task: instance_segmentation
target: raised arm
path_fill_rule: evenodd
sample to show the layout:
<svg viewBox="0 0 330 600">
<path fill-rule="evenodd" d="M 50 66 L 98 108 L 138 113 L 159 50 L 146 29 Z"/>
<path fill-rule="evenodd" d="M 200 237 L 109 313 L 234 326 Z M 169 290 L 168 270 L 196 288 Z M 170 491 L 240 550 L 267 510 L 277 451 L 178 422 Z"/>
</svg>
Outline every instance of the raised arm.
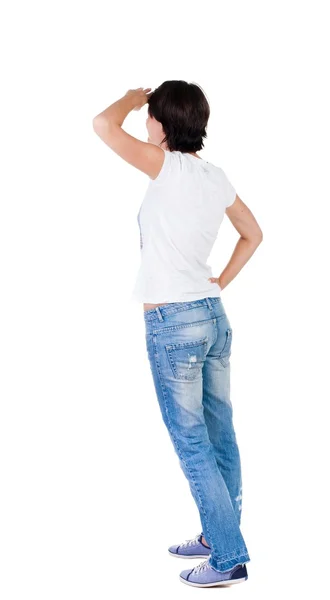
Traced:
<svg viewBox="0 0 330 600">
<path fill-rule="evenodd" d="M 134 90 L 130 90 L 121 98 L 112 104 L 93 119 L 93 128 L 95 132 L 102 140 L 106 144 L 117 154 L 127 162 L 148 175 L 151 179 L 155 179 L 159 173 L 163 164 L 164 158 L 164 151 L 159 147 L 154 144 L 142 141 L 129 134 L 122 129 L 122 125 L 129 112 L 133 110 L 139 110 L 147 101 L 150 94 L 150 88 L 139 88 Z"/>
</svg>

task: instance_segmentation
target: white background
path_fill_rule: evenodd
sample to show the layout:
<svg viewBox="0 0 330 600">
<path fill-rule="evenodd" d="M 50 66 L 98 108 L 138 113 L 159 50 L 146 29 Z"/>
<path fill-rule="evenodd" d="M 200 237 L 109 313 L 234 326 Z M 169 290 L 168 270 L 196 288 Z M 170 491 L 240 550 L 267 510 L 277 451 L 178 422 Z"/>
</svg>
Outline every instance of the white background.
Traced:
<svg viewBox="0 0 330 600">
<path fill-rule="evenodd" d="M 194 537 L 201 529 L 198 512 L 160 415 L 146 353 L 142 306 L 129 300 L 140 259 L 137 215 L 148 181 L 146 176 L 116 155 L 94 133 L 91 119 L 133 87 L 156 87 L 168 79 L 182 79 L 202 85 L 212 109 L 202 158 L 222 167 L 260 225 L 265 238 L 247 265 L 221 295 L 233 329 L 231 398 L 242 463 L 243 487 L 242 531 L 249 551 L 248 582 L 230 588 L 235 597 L 278 599 L 278 594 L 311 591 L 320 599 L 326 596 L 329 536 L 328 462 L 329 398 L 329 104 L 329 40 L 325 1 L 126 3 L 64 1 L 3 3 L 1 11 L 1 206 L 0 225 L 1 341 L 0 492 L 1 599 L 82 600 L 133 597 L 189 597 L 201 593 L 179 582 L 179 572 L 202 561 L 175 560 L 166 553 L 169 545 Z M 216 277 L 223 271 L 238 239 L 226 215 L 209 261 Z M 129 114 L 122 127 L 132 135 L 146 141 L 146 106 Z"/>
</svg>

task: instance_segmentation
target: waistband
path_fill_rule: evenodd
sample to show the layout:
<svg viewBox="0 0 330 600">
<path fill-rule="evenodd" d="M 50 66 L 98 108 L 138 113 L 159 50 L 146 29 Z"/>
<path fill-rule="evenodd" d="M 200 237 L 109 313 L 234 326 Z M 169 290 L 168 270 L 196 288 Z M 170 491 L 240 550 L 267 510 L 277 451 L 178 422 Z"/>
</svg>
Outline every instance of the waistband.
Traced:
<svg viewBox="0 0 330 600">
<path fill-rule="evenodd" d="M 144 318 L 145 322 L 158 321 L 164 321 L 163 316 L 169 315 L 175 313 L 192 308 L 204 306 L 212 311 L 214 306 L 220 303 L 221 301 L 219 296 L 215 297 L 208 297 L 196 300 L 183 302 L 175 302 L 166 304 L 144 311 Z"/>
</svg>

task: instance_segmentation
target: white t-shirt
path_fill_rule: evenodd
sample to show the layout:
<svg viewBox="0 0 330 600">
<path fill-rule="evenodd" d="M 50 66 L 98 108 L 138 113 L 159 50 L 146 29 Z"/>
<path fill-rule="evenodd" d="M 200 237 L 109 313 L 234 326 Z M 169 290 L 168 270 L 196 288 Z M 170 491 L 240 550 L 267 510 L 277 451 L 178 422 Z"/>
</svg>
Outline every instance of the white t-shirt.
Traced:
<svg viewBox="0 0 330 600">
<path fill-rule="evenodd" d="M 221 291 L 218 284 L 210 282 L 208 278 L 213 276 L 211 267 L 206 263 L 217 236 L 226 208 L 232 204 L 236 197 L 236 191 L 221 168 L 188 153 L 164 150 L 165 157 L 161 170 L 156 179 L 150 180 L 137 217 L 140 230 L 140 242 L 141 262 L 131 297 L 133 301 L 149 303 L 185 302 L 206 297 L 218 297 Z M 218 271 L 214 277 L 220 276 Z"/>
</svg>

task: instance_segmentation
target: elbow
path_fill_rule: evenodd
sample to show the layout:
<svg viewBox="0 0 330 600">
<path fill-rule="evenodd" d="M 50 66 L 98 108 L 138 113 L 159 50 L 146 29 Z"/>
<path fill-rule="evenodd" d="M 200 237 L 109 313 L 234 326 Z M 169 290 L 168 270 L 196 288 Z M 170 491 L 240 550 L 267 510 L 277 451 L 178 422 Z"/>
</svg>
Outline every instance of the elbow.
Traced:
<svg viewBox="0 0 330 600">
<path fill-rule="evenodd" d="M 259 225 L 255 228 L 253 235 L 253 237 L 254 243 L 258 246 L 263 240 L 263 233 Z"/>
<path fill-rule="evenodd" d="M 93 126 L 93 129 L 97 136 L 103 141 L 109 145 L 109 140 L 110 142 L 112 130 L 107 122 L 104 118 L 100 116 L 96 116 L 93 120 L 92 122 Z"/>
<path fill-rule="evenodd" d="M 259 246 L 263 239 L 263 234 L 261 230 L 257 230 L 259 231 L 253 233 L 246 237 L 245 238 L 250 244 L 252 246 L 256 249 Z"/>
<path fill-rule="evenodd" d="M 101 128 L 104 129 L 104 122 L 102 118 L 98 116 L 94 117 L 92 122 L 93 126 L 93 130 L 96 132 L 100 131 Z"/>
<path fill-rule="evenodd" d="M 93 125 L 93 129 L 96 134 L 110 147 L 111 147 L 112 140 L 116 140 L 118 132 L 118 126 L 107 120 L 101 116 L 97 116 L 92 120 Z"/>
<path fill-rule="evenodd" d="M 92 122 L 94 131 L 105 131 L 103 130 L 110 131 L 115 131 L 119 126 L 113 121 L 109 119 L 107 119 L 101 115 L 96 115 L 98 116 L 94 117 Z"/>
</svg>

